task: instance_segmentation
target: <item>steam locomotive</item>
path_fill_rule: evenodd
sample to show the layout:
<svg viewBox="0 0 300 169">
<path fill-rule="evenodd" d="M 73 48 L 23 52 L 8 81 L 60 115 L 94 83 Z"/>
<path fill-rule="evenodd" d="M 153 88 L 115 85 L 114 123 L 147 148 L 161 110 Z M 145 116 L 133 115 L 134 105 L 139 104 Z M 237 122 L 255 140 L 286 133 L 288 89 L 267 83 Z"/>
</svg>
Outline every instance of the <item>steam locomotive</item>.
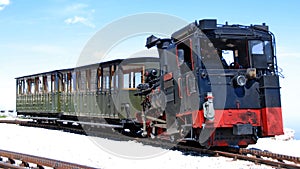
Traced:
<svg viewBox="0 0 300 169">
<path fill-rule="evenodd" d="M 187 140 L 197 141 L 203 146 L 236 146 L 245 147 L 250 144 L 255 144 L 260 137 L 268 137 L 283 134 L 283 128 L 278 67 L 275 51 L 275 37 L 269 30 L 267 24 L 246 26 L 240 25 L 219 25 L 215 19 L 204 19 L 190 24 L 172 34 L 170 38 L 159 39 L 153 35 L 147 38 L 146 47 L 151 48 L 156 46 L 160 58 L 139 58 L 120 60 L 116 60 L 70 69 L 59 70 L 16 78 L 17 82 L 17 113 L 40 122 L 51 120 L 62 124 L 75 122 L 84 125 L 108 127 L 114 128 L 123 133 L 130 132 L 136 136 L 165 139 L 170 141 Z"/>
</svg>

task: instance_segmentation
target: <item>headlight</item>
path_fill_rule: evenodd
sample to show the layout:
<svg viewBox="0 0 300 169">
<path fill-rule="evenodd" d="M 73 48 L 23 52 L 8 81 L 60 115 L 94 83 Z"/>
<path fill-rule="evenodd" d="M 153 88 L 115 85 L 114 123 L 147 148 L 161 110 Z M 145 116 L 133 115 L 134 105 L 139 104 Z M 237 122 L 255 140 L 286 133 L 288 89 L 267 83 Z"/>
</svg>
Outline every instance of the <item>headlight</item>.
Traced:
<svg viewBox="0 0 300 169">
<path fill-rule="evenodd" d="M 154 77 L 156 77 L 158 73 L 156 69 L 152 69 L 151 71 L 151 75 Z"/>
<path fill-rule="evenodd" d="M 243 75 L 239 75 L 236 77 L 236 81 L 237 85 L 242 86 L 244 86 L 245 85 L 247 80 L 245 76 Z"/>
</svg>

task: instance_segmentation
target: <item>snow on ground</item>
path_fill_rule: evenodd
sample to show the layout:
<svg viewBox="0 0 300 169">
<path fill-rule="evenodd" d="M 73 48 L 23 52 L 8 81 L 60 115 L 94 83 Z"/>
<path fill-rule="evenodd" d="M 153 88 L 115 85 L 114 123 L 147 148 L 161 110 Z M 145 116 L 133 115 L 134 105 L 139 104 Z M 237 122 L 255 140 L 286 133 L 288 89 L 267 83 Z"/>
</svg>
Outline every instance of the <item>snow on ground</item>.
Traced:
<svg viewBox="0 0 300 169">
<path fill-rule="evenodd" d="M 171 151 L 156 147 L 149 146 L 134 142 L 135 141 L 116 141 L 100 138 L 90 137 L 59 131 L 13 125 L 14 124 L 0 124 L 0 149 L 1 149 L 51 158 L 76 163 L 93 167 L 106 169 L 125 168 L 135 169 L 136 168 L 150 169 L 157 168 L 165 168 L 180 169 L 187 168 L 191 169 L 206 168 L 250 168 L 254 169 L 263 168 L 271 168 L 264 165 L 256 165 L 250 162 L 241 161 L 223 157 L 209 157 L 205 156 L 201 157 L 197 156 L 185 155 L 178 151 Z M 295 150 L 295 148 L 299 148 L 300 142 L 298 141 L 281 141 L 260 139 L 262 140 L 254 147 L 263 147 L 263 149 L 275 148 L 283 146 L 288 151 Z M 132 154 L 126 154 L 126 152 L 135 152 Z M 298 149 L 296 152 L 300 152 Z M 122 149 L 122 151 L 117 150 Z"/>
<path fill-rule="evenodd" d="M 257 144 L 253 145 L 249 145 L 248 148 L 259 148 L 257 149 L 272 151 L 270 152 L 277 153 L 287 155 L 300 157 L 300 140 L 294 140 L 294 136 L 295 132 L 293 129 L 284 129 L 284 135 L 276 136 L 274 137 L 276 138 L 262 138 L 258 140 Z"/>
</svg>

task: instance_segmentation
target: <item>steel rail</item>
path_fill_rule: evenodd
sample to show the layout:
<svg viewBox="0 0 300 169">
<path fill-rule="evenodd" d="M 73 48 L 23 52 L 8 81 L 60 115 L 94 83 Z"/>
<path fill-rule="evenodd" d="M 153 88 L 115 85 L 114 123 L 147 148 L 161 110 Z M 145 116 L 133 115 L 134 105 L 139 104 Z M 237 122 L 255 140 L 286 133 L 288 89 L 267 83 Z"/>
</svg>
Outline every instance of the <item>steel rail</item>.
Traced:
<svg viewBox="0 0 300 169">
<path fill-rule="evenodd" d="M 253 149 L 240 148 L 239 151 L 240 154 L 250 154 L 256 156 L 262 156 L 264 157 L 276 159 L 280 160 L 284 160 L 293 162 L 297 164 L 300 164 L 300 157 L 289 156 L 289 155 L 278 154 L 266 151 L 259 150 Z"/>
<path fill-rule="evenodd" d="M 275 167 L 280 168 L 296 169 L 300 169 L 300 165 L 290 163 L 286 163 L 279 158 L 271 159 L 265 159 L 261 157 L 263 156 L 248 156 L 243 154 L 239 154 L 222 151 L 214 151 L 214 154 L 215 152 L 218 157 L 218 155 L 222 156 L 229 157 L 236 159 L 244 160 L 253 162 L 256 164 L 264 164 Z"/>
<path fill-rule="evenodd" d="M 89 167 L 84 165 L 81 165 L 73 163 L 61 161 L 43 157 L 39 157 L 37 156 L 24 154 L 10 151 L 4 150 L 0 150 L 0 167 L 7 168 L 13 168 L 17 169 L 21 168 L 25 168 L 29 167 L 29 163 L 34 164 L 36 164 L 38 168 L 51 167 L 51 168 L 60 169 L 94 169 L 93 167 Z M 21 165 L 17 165 L 14 161 L 18 160 L 22 162 Z M 7 162 L 1 161 L 5 158 L 10 159 Z"/>
</svg>

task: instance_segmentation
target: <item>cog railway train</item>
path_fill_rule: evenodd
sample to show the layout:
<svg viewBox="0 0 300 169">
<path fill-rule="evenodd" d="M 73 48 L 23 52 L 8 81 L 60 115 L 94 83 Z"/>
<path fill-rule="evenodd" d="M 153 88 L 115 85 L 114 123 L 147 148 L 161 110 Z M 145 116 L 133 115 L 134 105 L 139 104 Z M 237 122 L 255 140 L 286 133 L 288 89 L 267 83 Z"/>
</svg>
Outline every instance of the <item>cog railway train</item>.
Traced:
<svg viewBox="0 0 300 169">
<path fill-rule="evenodd" d="M 239 25 L 219 25 L 215 19 L 204 19 L 190 24 L 172 34 L 170 38 L 163 39 L 153 36 L 147 37 L 146 48 L 157 47 L 159 57 L 146 57 L 114 60 L 75 68 L 58 70 L 20 77 L 16 78 L 16 107 L 18 114 L 30 118 L 39 123 L 79 124 L 83 126 L 112 128 L 123 133 L 133 136 L 164 139 L 171 141 L 186 140 L 198 141 L 204 147 L 235 146 L 245 147 L 250 144 L 255 144 L 258 138 L 267 137 L 283 134 L 283 128 L 278 68 L 275 52 L 275 39 L 266 24 L 245 26 Z"/>
</svg>

